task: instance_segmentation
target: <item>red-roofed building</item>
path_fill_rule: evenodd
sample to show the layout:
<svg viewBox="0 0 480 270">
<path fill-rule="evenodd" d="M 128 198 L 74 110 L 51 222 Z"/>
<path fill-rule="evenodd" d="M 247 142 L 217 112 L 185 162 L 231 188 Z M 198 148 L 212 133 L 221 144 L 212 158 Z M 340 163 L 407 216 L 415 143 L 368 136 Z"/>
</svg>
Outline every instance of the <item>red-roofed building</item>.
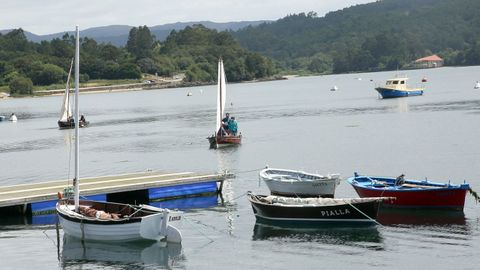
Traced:
<svg viewBox="0 0 480 270">
<path fill-rule="evenodd" d="M 443 66 L 444 60 L 438 56 L 436 55 L 433 55 L 425 57 L 415 60 L 414 65 L 415 67 L 420 68 L 430 68 L 439 67 Z"/>
</svg>

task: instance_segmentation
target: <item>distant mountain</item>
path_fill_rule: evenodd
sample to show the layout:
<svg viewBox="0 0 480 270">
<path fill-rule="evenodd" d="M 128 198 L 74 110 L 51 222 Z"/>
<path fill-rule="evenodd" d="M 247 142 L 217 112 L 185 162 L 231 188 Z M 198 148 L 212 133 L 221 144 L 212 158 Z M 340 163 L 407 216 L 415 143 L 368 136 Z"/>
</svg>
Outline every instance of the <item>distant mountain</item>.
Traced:
<svg viewBox="0 0 480 270">
<path fill-rule="evenodd" d="M 172 30 L 181 30 L 188 26 L 191 26 L 197 24 L 201 24 L 208 28 L 217 30 L 218 31 L 230 30 L 235 31 L 250 26 L 255 26 L 268 21 L 263 20 L 261 21 L 246 21 L 234 22 L 218 23 L 209 21 L 187 22 L 180 22 L 149 27 L 152 34 L 156 36 L 157 40 L 163 41 L 168 36 Z M 81 37 L 88 37 L 94 39 L 100 43 L 110 43 L 116 46 L 124 46 L 127 42 L 129 31 L 134 26 L 122 25 L 113 25 L 108 26 L 89 28 L 81 31 Z M 23 29 L 28 40 L 35 42 L 40 42 L 43 40 L 49 41 L 55 38 L 61 38 L 66 32 L 62 32 L 45 35 L 37 35 L 27 31 L 26 29 Z M 9 32 L 13 29 L 7 30 L 0 30 L 0 34 L 4 34 Z M 74 31 L 69 32 L 69 34 L 73 35 Z"/>
</svg>

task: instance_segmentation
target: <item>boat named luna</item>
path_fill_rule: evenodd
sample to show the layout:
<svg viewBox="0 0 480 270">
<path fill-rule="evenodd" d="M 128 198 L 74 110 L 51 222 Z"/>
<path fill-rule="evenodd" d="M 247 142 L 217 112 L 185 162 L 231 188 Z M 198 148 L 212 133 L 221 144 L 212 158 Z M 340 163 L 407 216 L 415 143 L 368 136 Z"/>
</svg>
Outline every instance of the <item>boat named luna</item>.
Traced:
<svg viewBox="0 0 480 270">
<path fill-rule="evenodd" d="M 105 202 L 80 200 L 79 155 L 79 122 L 75 122 L 75 171 L 73 199 L 67 198 L 63 198 L 59 194 L 59 200 L 56 205 L 56 211 L 65 234 L 84 240 L 107 241 L 133 241 L 143 239 L 165 242 L 171 242 L 180 243 L 182 239 L 180 231 L 173 224 L 180 222 L 183 212 L 166 209 L 162 209 L 147 205 L 137 205 L 121 204 L 110 202 Z M 79 118 L 78 94 L 79 90 L 79 31 L 77 25 L 76 30 L 75 71 L 75 97 L 76 101 L 75 112 L 75 119 Z"/>
<path fill-rule="evenodd" d="M 423 95 L 424 89 L 423 87 L 417 88 L 411 88 L 407 87 L 407 82 L 408 78 L 405 76 L 399 76 L 392 79 L 387 80 L 385 85 L 376 87 L 375 90 L 381 95 L 383 99 L 390 98 L 405 97 L 412 96 L 416 96 Z"/>
</svg>

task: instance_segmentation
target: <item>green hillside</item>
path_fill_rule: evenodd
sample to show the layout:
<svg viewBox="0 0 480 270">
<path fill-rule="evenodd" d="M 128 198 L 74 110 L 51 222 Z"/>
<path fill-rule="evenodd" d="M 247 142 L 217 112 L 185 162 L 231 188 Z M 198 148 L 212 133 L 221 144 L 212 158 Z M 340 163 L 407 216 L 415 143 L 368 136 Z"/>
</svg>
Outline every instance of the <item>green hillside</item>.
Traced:
<svg viewBox="0 0 480 270">
<path fill-rule="evenodd" d="M 284 68 L 294 70 L 304 69 L 313 72 L 342 72 L 376 70 L 393 69 L 405 67 L 412 61 L 420 57 L 435 53 L 445 58 L 447 65 L 473 65 L 480 64 L 480 17 L 477 13 L 480 9 L 480 1 L 476 0 L 384 0 L 368 4 L 360 5 L 329 13 L 324 17 L 318 17 L 314 12 L 291 15 L 272 23 L 265 23 L 255 27 L 249 27 L 233 33 L 242 45 L 249 49 L 274 58 L 282 64 Z"/>
<path fill-rule="evenodd" d="M 224 59 L 227 78 L 230 82 L 257 79 L 272 76 L 274 72 L 273 62 L 260 54 L 251 52 L 241 47 L 229 32 L 209 29 L 201 25 L 193 25 L 179 31 L 172 31 L 164 42 L 157 41 L 147 26 L 134 27 L 130 31 L 126 47 L 117 47 L 111 44 L 97 43 L 93 38 L 81 38 L 80 82 L 86 82 L 92 80 L 128 80 L 138 81 L 142 78 L 142 74 L 147 74 L 163 76 L 171 76 L 178 73 L 185 73 L 187 82 L 216 82 L 217 63 L 220 56 Z M 61 38 L 57 38 L 39 43 L 28 41 L 22 29 L 17 29 L 5 34 L 0 34 L 0 91 L 9 91 L 14 95 L 27 95 L 32 94 L 34 89 L 42 88 L 62 88 L 66 79 L 71 60 L 74 54 L 74 36 L 67 33 Z"/>
</svg>

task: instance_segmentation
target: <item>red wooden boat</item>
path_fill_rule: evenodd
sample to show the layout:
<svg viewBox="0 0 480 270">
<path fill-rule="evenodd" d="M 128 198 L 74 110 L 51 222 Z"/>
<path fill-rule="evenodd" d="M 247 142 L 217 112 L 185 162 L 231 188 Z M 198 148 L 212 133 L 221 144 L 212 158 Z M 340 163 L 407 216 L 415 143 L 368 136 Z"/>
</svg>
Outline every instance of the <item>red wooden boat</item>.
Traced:
<svg viewBox="0 0 480 270">
<path fill-rule="evenodd" d="M 466 183 L 458 185 L 440 183 L 423 180 L 407 180 L 396 178 L 381 177 L 365 176 L 361 176 L 355 173 L 355 176 L 348 179 L 347 180 L 354 188 L 360 197 L 396 197 L 397 200 L 385 201 L 383 206 L 421 208 L 434 208 L 449 209 L 463 211 L 466 193 L 470 189 L 469 184 Z"/>
<path fill-rule="evenodd" d="M 218 73 L 217 96 L 217 110 L 216 121 L 215 134 L 207 138 L 210 144 L 210 148 L 217 148 L 226 146 L 237 145 L 241 143 L 242 137 L 241 132 L 237 135 L 229 134 L 225 134 L 226 132 L 222 130 L 222 118 L 224 114 L 225 105 L 226 99 L 226 81 L 222 58 L 218 61 Z"/>
<path fill-rule="evenodd" d="M 228 146 L 241 144 L 242 135 L 241 134 L 236 136 L 230 135 L 225 135 L 223 136 L 219 134 L 215 135 L 217 136 L 214 135 L 208 138 L 210 145 L 211 148 L 218 148 Z"/>
</svg>

